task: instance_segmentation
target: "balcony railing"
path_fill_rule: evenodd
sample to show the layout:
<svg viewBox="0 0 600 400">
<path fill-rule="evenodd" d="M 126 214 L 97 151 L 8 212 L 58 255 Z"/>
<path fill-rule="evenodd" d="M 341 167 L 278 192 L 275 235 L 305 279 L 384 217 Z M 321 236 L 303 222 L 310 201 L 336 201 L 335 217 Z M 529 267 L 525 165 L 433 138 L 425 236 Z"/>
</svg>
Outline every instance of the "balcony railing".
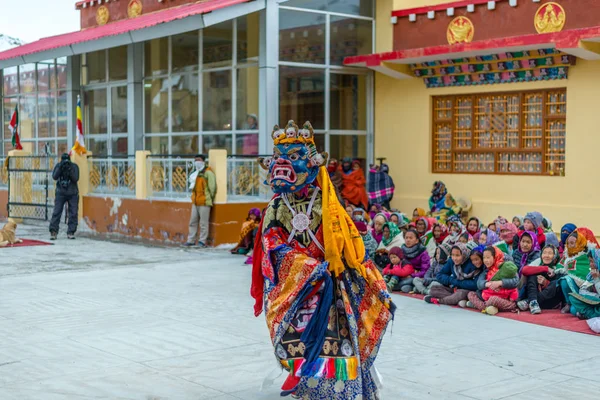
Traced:
<svg viewBox="0 0 600 400">
<path fill-rule="evenodd" d="M 189 186 L 188 178 L 194 170 L 194 157 L 187 155 L 183 156 L 173 155 L 149 155 L 147 159 L 148 163 L 149 179 L 152 190 L 152 198 L 188 198 L 192 195 Z"/>
<path fill-rule="evenodd" d="M 272 194 L 270 188 L 264 184 L 267 177 L 267 171 L 261 168 L 258 162 L 258 156 L 229 156 L 227 160 L 227 190 L 228 200 L 233 202 L 262 201 L 268 200 Z"/>
<path fill-rule="evenodd" d="M 121 157 L 88 157 L 89 167 L 89 178 L 90 194 L 125 196 L 135 196 L 136 187 L 135 166 L 135 156 L 125 156 Z"/>
</svg>

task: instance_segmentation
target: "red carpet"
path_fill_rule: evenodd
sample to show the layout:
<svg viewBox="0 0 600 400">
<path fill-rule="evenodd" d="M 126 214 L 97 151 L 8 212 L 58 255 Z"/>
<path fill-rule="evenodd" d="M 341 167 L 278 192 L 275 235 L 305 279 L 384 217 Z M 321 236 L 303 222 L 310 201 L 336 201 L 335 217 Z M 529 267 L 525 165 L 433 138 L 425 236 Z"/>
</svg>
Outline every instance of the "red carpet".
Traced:
<svg viewBox="0 0 600 400">
<path fill-rule="evenodd" d="M 36 240 L 25 239 L 21 239 L 24 241 L 21 243 L 10 245 L 10 244 L 2 248 L 22 247 L 35 246 L 39 246 L 52 245 L 52 243 L 45 242 Z"/>
<path fill-rule="evenodd" d="M 600 336 L 592 331 L 584 320 L 580 320 L 572 315 L 570 314 L 561 314 L 559 310 L 543 310 L 542 314 L 536 315 L 532 315 L 529 311 L 517 313 L 503 312 L 496 315 L 499 317 L 548 327 L 586 334 Z M 418 300 L 422 300 L 424 296 L 417 294 L 408 294 L 397 292 L 393 293 Z M 473 312 L 479 312 L 479 311 L 472 309 L 464 309 Z M 453 308 L 461 308 L 456 306 Z"/>
</svg>

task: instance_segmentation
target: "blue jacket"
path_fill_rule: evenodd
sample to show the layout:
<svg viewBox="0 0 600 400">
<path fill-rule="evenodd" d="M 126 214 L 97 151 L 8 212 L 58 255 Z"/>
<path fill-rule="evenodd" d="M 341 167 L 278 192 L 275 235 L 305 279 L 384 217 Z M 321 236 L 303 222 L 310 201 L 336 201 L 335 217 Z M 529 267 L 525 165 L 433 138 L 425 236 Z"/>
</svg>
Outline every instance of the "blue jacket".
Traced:
<svg viewBox="0 0 600 400">
<path fill-rule="evenodd" d="M 455 271 L 455 266 L 453 261 L 450 258 L 448 261 L 437 275 L 435 280 L 443 285 L 452 288 L 464 289 L 471 291 L 477 291 L 477 274 L 470 279 L 458 280 Z M 469 274 L 475 271 L 476 268 L 469 259 L 463 266 L 463 274 Z"/>
</svg>

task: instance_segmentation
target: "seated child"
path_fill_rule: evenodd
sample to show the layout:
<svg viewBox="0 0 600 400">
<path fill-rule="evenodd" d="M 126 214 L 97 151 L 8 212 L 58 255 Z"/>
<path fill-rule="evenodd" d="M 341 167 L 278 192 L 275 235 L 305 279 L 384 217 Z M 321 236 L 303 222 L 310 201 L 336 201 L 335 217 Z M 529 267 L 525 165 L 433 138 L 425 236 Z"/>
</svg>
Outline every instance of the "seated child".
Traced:
<svg viewBox="0 0 600 400">
<path fill-rule="evenodd" d="M 435 256 L 431 264 L 431 266 L 423 278 L 414 278 L 413 283 L 415 292 L 421 294 L 428 295 L 432 286 L 441 284 L 434 279 L 447 262 L 451 251 L 451 246 L 447 244 L 440 244 L 436 250 Z"/>
<path fill-rule="evenodd" d="M 519 282 L 518 269 L 514 263 L 504 261 L 504 253 L 496 247 L 490 246 L 485 248 L 483 255 L 483 261 L 486 268 L 484 273 L 480 274 L 477 283 L 478 292 L 469 292 L 468 297 L 469 301 L 466 306 L 478 309 L 490 315 L 494 315 L 501 311 L 517 311 L 516 301 L 518 298 L 518 292 L 517 287 Z"/>
<path fill-rule="evenodd" d="M 410 292 L 412 288 L 412 278 L 411 276 L 415 271 L 413 266 L 409 262 L 404 259 L 402 249 L 398 247 L 394 247 L 389 252 L 389 257 L 390 263 L 384 268 L 382 273 L 389 292 L 400 290 L 406 293 Z"/>
<path fill-rule="evenodd" d="M 261 211 L 257 208 L 251 208 L 246 221 L 243 223 L 238 244 L 235 248 L 231 250 L 231 254 L 237 254 L 246 255 L 253 249 L 254 245 L 254 239 L 256 235 L 256 231 L 260 222 L 261 215 Z"/>
<path fill-rule="evenodd" d="M 430 288 L 430 294 L 424 298 L 424 301 L 435 304 L 456 305 L 462 300 L 466 300 L 469 292 L 476 289 L 476 277 L 479 272 L 470 261 L 470 252 L 465 244 L 458 242 L 451 249 L 450 259 L 437 275 L 436 280 L 442 285 L 435 285 Z"/>
<path fill-rule="evenodd" d="M 410 277 L 403 281 L 402 291 L 408 290 L 407 293 L 413 290 L 413 285 L 412 278 L 423 278 L 426 274 L 431 265 L 431 261 L 426 249 L 419 239 L 417 231 L 410 228 L 406 233 L 404 239 L 405 243 L 402 247 L 402 251 L 405 259 L 407 261 L 413 266 L 414 270 Z"/>
<path fill-rule="evenodd" d="M 537 241 L 540 247 L 543 247 L 545 244 L 545 236 L 543 226 L 543 217 L 541 213 L 537 212 L 531 212 L 526 214 L 523 223 L 523 230 L 535 233 L 537 237 Z"/>
<path fill-rule="evenodd" d="M 541 256 L 541 261 L 539 266 L 524 266 L 521 271 L 523 276 L 522 280 L 525 280 L 526 292 L 523 299 L 516 304 L 520 310 L 525 311 L 529 309 L 532 314 L 541 314 L 541 309 L 553 309 L 564 302 L 564 296 L 558 284 L 558 277 L 555 273 L 555 269 L 560 259 L 559 251 L 557 246 L 547 244 L 542 251 Z"/>
</svg>

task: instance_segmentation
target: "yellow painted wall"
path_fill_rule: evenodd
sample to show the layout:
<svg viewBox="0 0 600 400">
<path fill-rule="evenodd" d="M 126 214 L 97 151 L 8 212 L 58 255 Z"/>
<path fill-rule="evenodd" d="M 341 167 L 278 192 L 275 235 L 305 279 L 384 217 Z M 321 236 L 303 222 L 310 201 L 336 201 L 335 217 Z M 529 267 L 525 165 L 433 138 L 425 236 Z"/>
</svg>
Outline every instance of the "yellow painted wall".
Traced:
<svg viewBox="0 0 600 400">
<path fill-rule="evenodd" d="M 450 1 L 446 0 L 394 0 L 394 10 L 399 10 L 420 7 L 433 6 L 446 3 L 451 3 L 457 0 Z M 379 6 L 379 0 L 376 5 Z"/>
<path fill-rule="evenodd" d="M 396 80 L 377 73 L 375 93 L 375 157 L 387 157 L 397 190 L 392 206 L 409 213 L 416 207 L 426 207 L 432 184 L 436 180 L 443 180 L 454 197 L 464 196 L 471 199 L 473 204 L 472 214 L 480 217 L 487 223 L 499 215 L 509 218 L 535 210 L 540 211 L 552 220 L 557 231 L 565 222 L 572 222 L 580 226 L 588 226 L 600 235 L 600 189 L 593 171 L 597 170 L 595 163 L 600 145 L 600 137 L 597 126 L 598 106 L 600 99 L 600 62 L 577 61 L 577 65 L 570 68 L 568 80 L 544 82 L 507 84 L 453 88 L 426 89 L 422 79 Z M 431 96 L 441 95 L 566 87 L 567 91 L 566 177 L 540 177 L 499 175 L 433 174 L 431 169 Z"/>
</svg>

